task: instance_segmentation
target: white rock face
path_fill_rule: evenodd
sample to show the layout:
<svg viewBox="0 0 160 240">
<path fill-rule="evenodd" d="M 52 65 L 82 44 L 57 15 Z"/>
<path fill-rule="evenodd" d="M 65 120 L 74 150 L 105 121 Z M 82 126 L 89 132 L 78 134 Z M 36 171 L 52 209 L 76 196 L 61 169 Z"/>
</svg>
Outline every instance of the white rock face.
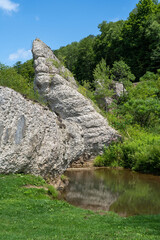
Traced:
<svg viewBox="0 0 160 240">
<path fill-rule="evenodd" d="M 81 159 L 87 159 L 96 155 L 101 152 L 104 146 L 115 140 L 119 137 L 116 131 L 109 126 L 106 120 L 95 110 L 90 101 L 80 94 L 77 90 L 77 84 L 70 72 L 65 67 L 60 64 L 59 60 L 55 57 L 50 48 L 46 46 L 43 42 L 37 39 L 33 44 L 33 50 L 35 69 L 36 73 L 35 80 L 35 85 L 39 92 L 44 96 L 52 111 L 45 107 L 26 99 L 20 94 L 6 87 L 0 87 L 0 173 L 29 173 L 45 177 L 49 176 L 53 177 L 62 173 L 68 167 L 71 162 Z"/>
<path fill-rule="evenodd" d="M 50 175 L 53 176 L 62 173 L 67 168 L 69 163 L 77 159 L 84 154 L 84 145 L 83 132 L 80 126 L 75 123 L 71 123 L 61 119 L 54 113 L 38 104 L 24 98 L 18 93 L 8 88 L 0 87 L 0 173 L 31 173 L 36 175 L 40 175 L 45 177 Z"/>
<path fill-rule="evenodd" d="M 114 129 L 109 126 L 107 120 L 102 117 L 94 108 L 91 102 L 78 92 L 76 82 L 69 71 L 64 67 L 62 66 L 49 47 L 40 40 L 36 39 L 33 43 L 32 53 L 33 53 L 36 76 L 35 79 L 35 85 L 38 90 L 40 94 L 42 94 L 48 103 L 52 111 L 54 112 L 64 120 L 68 121 L 72 124 L 77 124 L 83 130 L 84 142 L 84 155 L 88 157 L 95 155 L 101 152 L 104 146 L 117 139 L 118 135 Z"/>
</svg>

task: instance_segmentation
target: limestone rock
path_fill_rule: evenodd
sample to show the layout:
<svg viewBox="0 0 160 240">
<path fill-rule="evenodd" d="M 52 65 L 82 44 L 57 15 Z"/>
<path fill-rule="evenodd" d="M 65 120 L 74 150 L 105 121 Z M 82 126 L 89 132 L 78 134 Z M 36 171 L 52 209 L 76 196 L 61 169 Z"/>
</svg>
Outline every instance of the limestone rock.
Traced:
<svg viewBox="0 0 160 240">
<path fill-rule="evenodd" d="M 78 92 L 76 82 L 73 77 L 71 73 L 64 67 L 54 55 L 50 48 L 40 40 L 36 39 L 33 43 L 33 47 L 32 49 L 36 74 L 34 83 L 40 94 L 44 96 L 52 111 L 54 112 L 64 120 L 68 121 L 71 125 L 76 124 L 83 130 L 84 140 L 84 155 L 88 157 L 95 155 L 101 152 L 104 146 L 117 139 L 118 135 L 116 131 L 108 125 L 107 119 L 105 119 L 96 111 L 91 102 Z"/>
<path fill-rule="evenodd" d="M 125 88 L 124 87 L 123 83 L 114 81 L 113 80 L 111 88 L 114 90 L 114 99 L 118 99 L 120 96 L 125 95 L 123 94 L 127 92 Z"/>
<path fill-rule="evenodd" d="M 64 120 L 59 117 L 54 113 L 38 104 L 26 99 L 18 93 L 8 88 L 0 87 L 0 173 L 31 173 L 36 175 L 40 175 L 45 177 L 49 175 L 53 176 L 62 173 L 68 166 L 70 162 L 75 160 L 82 156 L 84 151 L 84 147 L 83 130 L 78 124 Z"/>
<path fill-rule="evenodd" d="M 112 97 L 102 97 L 97 100 L 98 104 L 101 108 L 107 112 L 112 111 L 114 108 L 114 100 L 119 100 L 120 97 L 127 93 L 126 89 L 124 87 L 123 83 L 115 81 L 112 81 L 109 87 L 109 89 L 113 91 L 113 93 Z M 103 87 L 101 83 L 99 83 L 99 85 L 101 84 L 101 89 L 103 89 Z M 96 88 L 97 93 L 98 95 L 98 91 Z"/>
</svg>

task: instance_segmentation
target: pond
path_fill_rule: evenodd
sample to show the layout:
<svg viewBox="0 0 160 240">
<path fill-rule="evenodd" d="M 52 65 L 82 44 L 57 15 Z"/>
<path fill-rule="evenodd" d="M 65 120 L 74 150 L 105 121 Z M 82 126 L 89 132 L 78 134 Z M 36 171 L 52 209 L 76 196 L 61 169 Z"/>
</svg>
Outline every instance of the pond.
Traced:
<svg viewBox="0 0 160 240">
<path fill-rule="evenodd" d="M 69 184 L 64 193 L 65 200 L 72 204 L 86 209 L 96 210 L 112 211 L 117 213 L 121 216 L 127 216 L 147 214 L 160 214 L 160 176 L 155 176 L 146 174 L 142 174 L 130 171 L 131 170 L 117 169 L 101 168 L 95 170 L 91 169 L 85 170 L 67 170 L 65 174 L 69 179 Z"/>
</svg>

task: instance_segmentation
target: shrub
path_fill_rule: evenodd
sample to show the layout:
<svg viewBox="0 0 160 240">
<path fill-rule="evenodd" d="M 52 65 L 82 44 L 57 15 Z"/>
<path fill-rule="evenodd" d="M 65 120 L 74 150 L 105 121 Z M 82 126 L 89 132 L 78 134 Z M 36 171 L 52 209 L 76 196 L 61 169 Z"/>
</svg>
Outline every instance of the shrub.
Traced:
<svg viewBox="0 0 160 240">
<path fill-rule="evenodd" d="M 104 152 L 102 156 L 100 156 L 96 157 L 94 164 L 97 166 L 121 166 L 125 168 L 129 168 L 133 170 L 139 171 L 147 173 L 158 173 L 160 170 L 160 147 L 159 149 L 160 141 L 160 136 L 155 134 L 146 132 L 142 129 L 140 127 L 136 126 L 137 127 L 129 127 L 127 130 L 128 134 L 132 137 L 124 139 L 123 143 L 119 142 L 120 143 L 114 143 L 107 148 L 104 149 Z"/>
<path fill-rule="evenodd" d="M 32 100 L 38 101 L 39 103 L 44 104 L 45 102 L 43 98 L 39 95 L 37 91 L 34 90 L 33 86 L 33 82 L 27 81 L 29 80 L 25 78 L 21 75 L 17 73 L 16 69 L 8 67 L 4 65 L 0 64 L 0 86 L 3 86 L 8 87 L 20 93 L 24 96 Z"/>
</svg>

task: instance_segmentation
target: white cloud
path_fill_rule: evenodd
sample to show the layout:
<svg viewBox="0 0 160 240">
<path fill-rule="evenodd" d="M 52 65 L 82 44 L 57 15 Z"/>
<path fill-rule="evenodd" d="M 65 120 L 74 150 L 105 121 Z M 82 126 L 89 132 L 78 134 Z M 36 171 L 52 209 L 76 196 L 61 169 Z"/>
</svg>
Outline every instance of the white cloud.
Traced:
<svg viewBox="0 0 160 240">
<path fill-rule="evenodd" d="M 116 22 L 120 20 L 121 19 L 117 17 L 113 19 L 112 18 L 111 22 Z"/>
<path fill-rule="evenodd" d="M 13 2 L 9 0 L 0 0 L 0 8 L 8 12 L 10 12 L 14 11 L 14 12 L 18 11 L 19 4 Z"/>
<path fill-rule="evenodd" d="M 9 55 L 9 59 L 10 61 L 21 60 L 27 60 L 32 58 L 32 55 L 31 50 L 19 49 L 18 49 L 16 53 L 13 53 Z"/>
</svg>

